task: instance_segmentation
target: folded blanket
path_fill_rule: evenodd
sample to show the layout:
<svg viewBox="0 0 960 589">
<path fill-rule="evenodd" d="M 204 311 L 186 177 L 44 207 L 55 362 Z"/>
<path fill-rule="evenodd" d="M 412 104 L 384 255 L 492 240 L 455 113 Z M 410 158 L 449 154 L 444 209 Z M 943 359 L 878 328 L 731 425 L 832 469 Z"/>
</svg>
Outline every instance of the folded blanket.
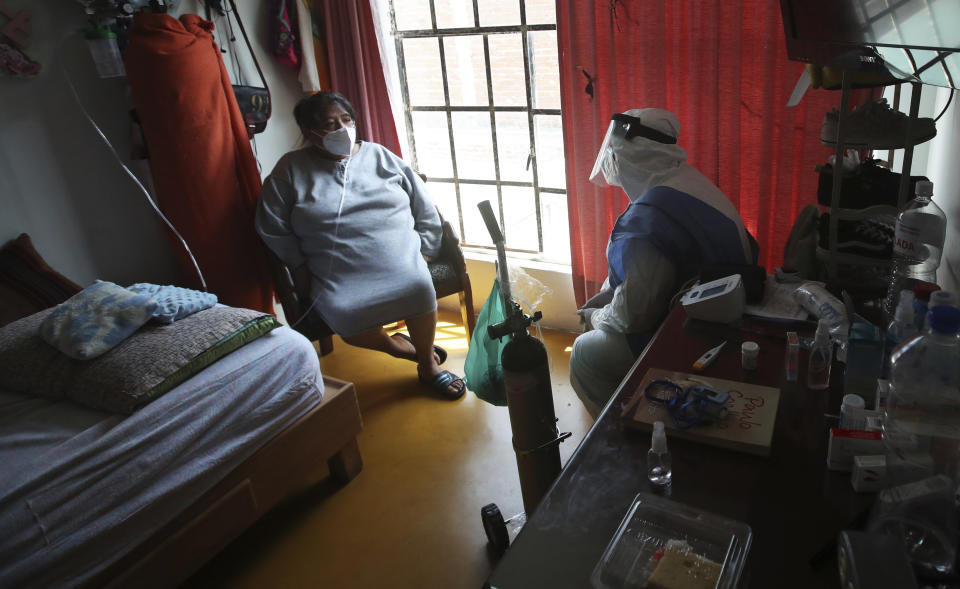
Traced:
<svg viewBox="0 0 960 589">
<path fill-rule="evenodd" d="M 147 295 L 135 293 L 111 282 L 98 280 L 53 309 L 40 326 L 39 333 L 43 340 L 71 358 L 82 360 L 91 359 L 101 355 L 122 342 L 150 319 L 159 305 L 156 300 Z"/>
<path fill-rule="evenodd" d="M 192 314 L 215 305 L 218 301 L 217 296 L 213 294 L 175 286 L 165 286 L 148 283 L 137 283 L 126 288 L 131 291 L 148 296 L 157 301 L 158 305 L 152 318 L 162 323 L 168 324 Z"/>
</svg>

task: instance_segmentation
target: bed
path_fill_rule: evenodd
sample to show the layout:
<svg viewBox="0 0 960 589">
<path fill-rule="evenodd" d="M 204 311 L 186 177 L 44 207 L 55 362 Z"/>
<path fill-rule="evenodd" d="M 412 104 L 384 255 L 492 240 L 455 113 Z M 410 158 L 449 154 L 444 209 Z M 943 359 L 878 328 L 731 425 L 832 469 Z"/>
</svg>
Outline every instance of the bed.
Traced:
<svg viewBox="0 0 960 589">
<path fill-rule="evenodd" d="M 213 363 L 128 416 L 57 400 L 0 389 L 0 454 L 3 458 L 0 480 L 0 587 L 170 587 L 179 584 L 272 507 L 326 470 L 344 484 L 363 468 L 356 440 L 362 426 L 353 384 L 321 376 L 316 349 L 303 336 L 286 327 L 277 327 Z"/>
</svg>

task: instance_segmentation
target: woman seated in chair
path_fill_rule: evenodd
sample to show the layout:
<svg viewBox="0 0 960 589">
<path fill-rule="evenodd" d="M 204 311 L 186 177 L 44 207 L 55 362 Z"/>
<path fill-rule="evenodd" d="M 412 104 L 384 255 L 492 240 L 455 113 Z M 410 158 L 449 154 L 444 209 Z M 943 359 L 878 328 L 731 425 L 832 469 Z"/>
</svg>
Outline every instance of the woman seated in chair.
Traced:
<svg viewBox="0 0 960 589">
<path fill-rule="evenodd" d="M 300 100 L 293 114 L 309 146 L 283 155 L 264 184 L 256 215 L 256 228 L 267 245 L 293 272 L 298 292 L 310 292 L 304 313 L 318 313 L 331 329 L 350 344 L 417 361 L 419 380 L 447 398 L 460 398 L 466 389 L 462 379 L 440 367 L 442 349 L 433 347 L 437 318 L 437 299 L 427 264 L 439 252 L 442 234 L 440 217 L 420 178 L 408 164 L 379 144 L 356 140 L 356 117 L 350 101 L 335 92 L 322 92 Z M 406 321 L 410 336 L 388 336 L 382 326 L 400 320 Z"/>
</svg>

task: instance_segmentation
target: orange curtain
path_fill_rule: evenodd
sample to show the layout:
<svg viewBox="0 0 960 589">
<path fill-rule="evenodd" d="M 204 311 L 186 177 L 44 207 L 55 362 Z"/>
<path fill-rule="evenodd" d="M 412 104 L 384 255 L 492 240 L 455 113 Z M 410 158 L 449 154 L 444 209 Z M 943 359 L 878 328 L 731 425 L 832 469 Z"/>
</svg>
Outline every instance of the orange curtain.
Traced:
<svg viewBox="0 0 960 589">
<path fill-rule="evenodd" d="M 189 245 L 207 282 L 207 288 L 224 304 L 272 313 L 273 290 L 261 243 L 254 229 L 254 212 L 261 185 L 258 169 L 221 55 L 211 33 L 214 24 L 190 13 L 179 20 L 165 14 L 140 13 L 136 16 L 124 58 L 132 96 L 146 139 L 160 207 Z M 177 241 L 182 260 L 184 280 L 195 288 L 200 287 L 193 267 Z"/>
</svg>

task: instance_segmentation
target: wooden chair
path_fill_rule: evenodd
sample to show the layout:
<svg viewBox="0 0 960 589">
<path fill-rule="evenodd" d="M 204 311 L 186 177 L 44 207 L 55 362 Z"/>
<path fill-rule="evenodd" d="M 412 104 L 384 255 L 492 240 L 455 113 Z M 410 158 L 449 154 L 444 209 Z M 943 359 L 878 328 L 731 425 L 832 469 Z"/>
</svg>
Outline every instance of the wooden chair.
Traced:
<svg viewBox="0 0 960 589">
<path fill-rule="evenodd" d="M 458 294 L 462 318 L 466 331 L 468 342 L 472 336 L 476 321 L 473 304 L 471 285 L 459 239 L 451 224 L 441 218 L 443 232 L 440 251 L 436 259 L 428 265 L 438 299 L 453 294 Z M 290 269 L 268 248 L 264 246 L 277 295 L 289 324 L 296 330 L 312 341 L 318 341 L 321 355 L 331 352 L 333 348 L 332 337 L 333 331 L 314 313 L 301 320 L 301 316 L 311 305 L 309 292 L 298 293 Z"/>
</svg>

